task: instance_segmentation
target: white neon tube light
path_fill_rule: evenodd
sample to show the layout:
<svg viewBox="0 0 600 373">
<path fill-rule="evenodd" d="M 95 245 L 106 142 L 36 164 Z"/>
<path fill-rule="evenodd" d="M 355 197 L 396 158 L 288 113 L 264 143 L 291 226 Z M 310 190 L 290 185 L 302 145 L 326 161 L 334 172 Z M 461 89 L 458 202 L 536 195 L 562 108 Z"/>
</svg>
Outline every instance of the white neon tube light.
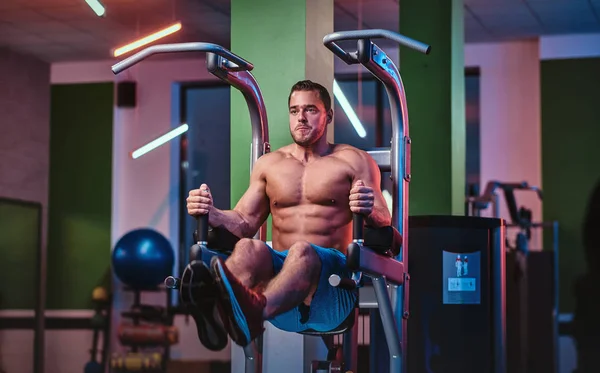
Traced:
<svg viewBox="0 0 600 373">
<path fill-rule="evenodd" d="M 351 106 L 346 97 L 339 86 L 335 79 L 333 82 L 333 89 L 334 95 L 338 102 L 341 106 L 354 128 L 358 135 L 362 138 L 366 138 L 366 131 L 364 127 Z"/>
<path fill-rule="evenodd" d="M 188 124 L 183 124 L 178 127 L 172 130 L 156 139 L 141 147 L 137 149 L 131 153 L 131 158 L 136 159 L 160 146 L 180 135 L 186 132 L 189 128 Z"/>
<path fill-rule="evenodd" d="M 101 17 L 105 15 L 105 7 L 101 4 L 99 0 L 85 0 L 85 1 L 96 14 Z"/>
<path fill-rule="evenodd" d="M 115 58 L 121 55 L 160 39 L 172 34 L 182 29 L 182 23 L 178 22 L 166 28 L 137 40 L 124 46 L 117 48 L 113 54 Z"/>
<path fill-rule="evenodd" d="M 386 204 L 391 215 L 393 213 L 392 208 L 393 210 L 393 198 L 389 191 L 385 189 L 382 192 L 383 197 L 386 202 Z"/>
</svg>

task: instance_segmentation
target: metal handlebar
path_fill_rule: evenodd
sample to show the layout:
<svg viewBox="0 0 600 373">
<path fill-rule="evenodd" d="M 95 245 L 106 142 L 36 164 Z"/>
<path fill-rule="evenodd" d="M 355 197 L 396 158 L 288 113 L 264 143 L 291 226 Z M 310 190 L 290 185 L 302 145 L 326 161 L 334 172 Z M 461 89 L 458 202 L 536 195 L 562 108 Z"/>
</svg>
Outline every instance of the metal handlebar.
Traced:
<svg viewBox="0 0 600 373">
<path fill-rule="evenodd" d="M 179 43 L 155 45 L 144 49 L 129 57 L 113 65 L 111 69 L 115 75 L 129 68 L 154 54 L 167 53 L 190 52 L 204 52 L 213 53 L 222 57 L 227 60 L 226 67 L 231 71 L 250 71 L 254 68 L 252 64 L 219 45 L 211 43 L 201 42 L 192 42 L 188 43 Z"/>
<path fill-rule="evenodd" d="M 356 52 L 348 53 L 336 44 L 336 41 L 347 40 L 372 39 L 382 38 L 394 41 L 402 45 L 418 51 L 425 54 L 429 54 L 431 50 L 431 46 L 421 42 L 392 31 L 381 29 L 372 29 L 368 30 L 357 30 L 336 32 L 326 35 L 323 39 L 323 44 L 346 63 L 351 64 L 358 63 Z"/>
</svg>

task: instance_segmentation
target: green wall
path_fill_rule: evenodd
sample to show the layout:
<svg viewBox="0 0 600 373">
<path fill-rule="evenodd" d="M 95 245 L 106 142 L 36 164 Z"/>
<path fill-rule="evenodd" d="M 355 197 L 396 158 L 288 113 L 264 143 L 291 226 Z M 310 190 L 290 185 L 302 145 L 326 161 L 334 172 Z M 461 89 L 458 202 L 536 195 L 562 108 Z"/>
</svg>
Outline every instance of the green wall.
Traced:
<svg viewBox="0 0 600 373">
<path fill-rule="evenodd" d="M 102 282 L 110 268 L 112 168 L 113 87 L 113 83 L 55 85 L 51 87 L 49 210 L 48 214 L 48 268 L 47 309 L 86 309 L 91 307 L 91 293 L 94 287 Z"/>
<path fill-rule="evenodd" d="M 305 0 L 282 3 L 278 0 L 232 0 L 231 5 L 231 50 L 255 65 L 252 72 L 258 83 L 266 106 L 268 119 L 269 141 L 272 152 L 292 142 L 289 129 L 288 98 L 291 87 L 298 81 L 304 79 L 314 79 L 326 85 L 327 69 L 331 67 L 324 55 L 332 60 L 333 56 L 322 45 L 321 29 L 333 28 L 333 2 L 329 0 Z M 248 108 L 242 95 L 238 90 L 232 89 L 231 108 L 231 207 L 235 206 L 248 187 L 250 170 L 250 160 L 251 128 Z M 270 239 L 271 216 L 267 222 L 268 239 Z M 315 53 L 315 42 L 324 54 Z M 320 74 L 315 73 L 314 69 L 319 69 Z"/>
<path fill-rule="evenodd" d="M 406 36 L 428 44 L 432 47 L 430 55 L 426 55 L 405 47 L 400 48 L 400 71 L 406 91 L 411 140 L 411 152 L 410 215 L 434 214 L 453 215 L 462 215 L 464 211 L 466 130 L 465 103 L 463 0 L 444 1 L 432 0 L 402 0 L 400 12 L 400 33 Z"/>
<path fill-rule="evenodd" d="M 580 59 L 546 60 L 541 62 L 542 171 L 542 183 L 544 192 L 543 215 L 545 221 L 557 220 L 560 224 L 560 237 L 559 244 L 560 308 L 561 312 L 572 312 L 574 305 L 573 288 L 576 278 L 587 271 L 582 239 L 583 223 L 592 189 L 600 179 L 600 92 L 597 87 L 600 82 L 600 58 Z M 551 237 L 546 235 L 544 239 L 545 248 L 550 248 Z"/>
<path fill-rule="evenodd" d="M 287 94 L 294 83 L 305 77 L 305 66 L 306 54 L 304 33 L 306 21 L 306 1 L 290 2 L 284 6 L 274 0 L 265 0 L 253 1 L 237 0 L 231 2 L 231 50 L 254 64 L 253 74 L 259 84 L 267 110 L 267 115 L 269 122 L 269 138 L 272 151 L 291 143 L 287 104 Z M 239 90 L 231 89 L 231 207 L 236 204 L 248 187 L 250 168 L 251 125 L 247 105 Z"/>
<path fill-rule="evenodd" d="M 5 284 L 0 290 L 0 309 L 33 309 L 36 305 L 38 264 L 37 260 L 41 241 L 41 219 L 42 209 L 41 204 L 37 203 L 0 198 L 0 257 L 0 283 Z"/>
</svg>

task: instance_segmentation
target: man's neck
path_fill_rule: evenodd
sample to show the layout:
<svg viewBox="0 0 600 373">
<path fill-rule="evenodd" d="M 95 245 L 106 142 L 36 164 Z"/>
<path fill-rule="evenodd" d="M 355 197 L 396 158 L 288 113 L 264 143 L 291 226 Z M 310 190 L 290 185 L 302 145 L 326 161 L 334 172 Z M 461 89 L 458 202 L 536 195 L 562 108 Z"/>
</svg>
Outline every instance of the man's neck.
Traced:
<svg viewBox="0 0 600 373">
<path fill-rule="evenodd" d="M 331 146 L 327 141 L 325 137 L 324 137 L 315 143 L 307 147 L 295 144 L 292 152 L 293 156 L 302 162 L 307 163 L 313 160 L 324 156 L 331 153 Z"/>
</svg>

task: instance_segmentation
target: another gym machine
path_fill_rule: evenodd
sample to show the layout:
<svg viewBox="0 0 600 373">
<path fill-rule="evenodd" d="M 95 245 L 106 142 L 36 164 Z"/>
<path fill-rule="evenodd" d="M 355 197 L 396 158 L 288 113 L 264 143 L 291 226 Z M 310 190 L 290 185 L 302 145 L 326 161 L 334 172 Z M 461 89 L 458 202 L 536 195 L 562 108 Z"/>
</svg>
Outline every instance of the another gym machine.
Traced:
<svg viewBox="0 0 600 373">
<path fill-rule="evenodd" d="M 558 372 L 558 287 L 559 223 L 555 221 L 535 221 L 531 209 L 518 205 L 515 192 L 535 193 L 539 200 L 543 201 L 543 193 L 541 189 L 526 182 L 506 182 L 491 180 L 486 185 L 484 192 L 480 195 L 474 195 L 466 197 L 467 214 L 471 216 L 481 216 L 484 211 L 491 207 L 491 215 L 498 219 L 501 215 L 501 199 L 498 192 L 502 192 L 510 219 L 507 228 L 516 230 L 513 245 L 507 237 L 506 244 L 508 249 L 506 253 L 507 327 L 507 366 L 509 371 L 514 373 L 537 371 Z M 549 250 L 531 249 L 532 233 L 535 229 L 550 233 L 543 237 L 545 241 L 550 239 Z"/>
<path fill-rule="evenodd" d="M 499 197 L 497 193 L 498 189 L 503 191 L 506 204 L 512 223 L 507 226 L 519 228 L 519 232 L 517 233 L 514 246 L 509 246 L 509 248 L 526 254 L 530 251 L 529 246 L 532 228 L 554 228 L 553 223 L 534 223 L 532 220 L 532 211 L 522 206 L 518 208 L 516 202 L 515 191 L 528 191 L 535 192 L 541 201 L 544 195 L 539 187 L 531 186 L 526 182 L 516 183 L 508 183 L 497 181 L 489 181 L 483 194 L 479 196 L 470 196 L 466 198 L 468 216 L 481 216 L 482 211 L 487 209 L 491 204 L 492 208 L 492 216 L 496 218 L 500 218 L 500 210 Z M 558 245 L 556 240 L 553 245 Z M 557 250 L 557 247 L 552 248 Z"/>
</svg>

